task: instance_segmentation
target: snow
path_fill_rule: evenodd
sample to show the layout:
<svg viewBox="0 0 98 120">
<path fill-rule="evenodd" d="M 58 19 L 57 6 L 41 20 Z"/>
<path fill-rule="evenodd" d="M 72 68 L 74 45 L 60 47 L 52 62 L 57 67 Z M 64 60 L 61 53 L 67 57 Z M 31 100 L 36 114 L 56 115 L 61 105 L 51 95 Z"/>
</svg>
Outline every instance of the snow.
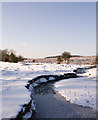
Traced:
<svg viewBox="0 0 98 120">
<path fill-rule="evenodd" d="M 39 79 L 33 83 L 33 87 L 35 87 L 39 85 L 41 84 L 39 83 L 43 83 L 48 81 L 44 78 L 41 78 Z"/>
<path fill-rule="evenodd" d="M 36 81 L 34 84 L 33 82 L 33 87 L 35 87 L 39 85 L 38 83 L 37 85 Z"/>
<path fill-rule="evenodd" d="M 30 100 L 30 93 L 24 86 L 23 84 L 23 86 L 19 85 L 18 86 L 14 83 L 11 87 L 10 85 L 6 87 L 5 85 L 4 87 L 8 88 L 2 91 L 2 107 L 3 105 L 2 113 L 2 117 L 5 118 L 5 117 L 10 118 L 17 117 L 15 116 L 19 113 L 18 112 L 21 108 L 20 104 L 21 105 L 25 104 L 23 103 L 28 103 Z"/>
<path fill-rule="evenodd" d="M 97 68 L 91 68 L 93 69 L 89 69 L 85 72 L 87 73 L 82 74 L 82 76 L 86 76 L 90 78 L 96 78 L 98 73 L 98 72 Z"/>
<path fill-rule="evenodd" d="M 36 101 L 32 100 L 31 109 L 34 110 L 36 110 L 35 106 L 35 102 Z M 32 108 L 33 108 L 34 109 L 32 109 Z"/>
<path fill-rule="evenodd" d="M 59 92 L 60 94 L 66 98 L 66 100 L 71 102 L 72 103 L 79 105 L 90 107 L 96 109 L 96 68 L 92 68 L 94 69 L 90 69 L 86 71 L 88 72 L 83 74 L 85 75 L 82 75 L 87 77 L 75 78 L 67 79 L 60 81 L 56 82 L 54 86 L 55 86 L 55 90 Z"/>
<path fill-rule="evenodd" d="M 30 118 L 31 117 L 31 113 L 29 111 L 27 114 L 23 116 L 23 119 Z"/>
<path fill-rule="evenodd" d="M 0 62 L 0 92 L 2 92 L 2 117 L 0 118 L 12 118 L 16 117 L 16 116 L 21 109 L 22 105 L 27 103 L 29 102 L 31 98 L 30 99 L 30 94 L 29 90 L 25 87 L 27 84 L 28 80 L 31 80 L 32 78 L 32 70 L 29 70 L 28 67 L 26 67 L 19 63 L 8 63 Z M 1 93 L 0 95 L 1 97 Z M 1 110 L 0 112 L 1 114 Z"/>
<path fill-rule="evenodd" d="M 41 78 L 40 81 L 41 83 L 46 82 L 48 81 L 44 78 Z"/>
<path fill-rule="evenodd" d="M 80 65 L 68 64 L 70 65 L 64 64 L 60 64 L 52 63 L 54 64 L 44 63 L 35 63 L 25 64 L 27 65 L 20 63 L 16 63 L 0 62 L 0 98 L 2 98 L 2 100 L 0 106 L 1 108 L 1 104 L 3 108 L 0 112 L 1 113 L 2 111 L 2 118 L 11 118 L 15 117 L 20 110 L 23 104 L 25 104 L 29 102 L 31 98 L 30 99 L 30 94 L 33 88 L 32 87 L 36 86 L 40 83 L 42 82 L 46 82 L 48 81 L 44 78 L 42 78 L 38 80 L 32 85 L 30 85 L 29 90 L 25 87 L 28 83 L 29 80 L 31 80 L 36 77 L 42 75 L 60 75 L 66 73 L 73 72 L 74 69 L 85 67 L 84 65 L 78 66 Z M 55 78 L 51 77 L 50 76 L 49 80 L 53 80 Z M 34 105 L 32 102 L 32 109 L 35 109 Z M 30 113 L 29 113 L 25 116 L 30 116 Z"/>
<path fill-rule="evenodd" d="M 50 82 L 51 81 L 56 79 L 53 77 L 49 77 Z"/>
<path fill-rule="evenodd" d="M 22 117 L 25 118 L 31 118 L 32 114 L 32 111 L 37 109 L 35 107 L 35 102 L 36 101 L 32 100 L 30 112 L 28 112 Z"/>
</svg>

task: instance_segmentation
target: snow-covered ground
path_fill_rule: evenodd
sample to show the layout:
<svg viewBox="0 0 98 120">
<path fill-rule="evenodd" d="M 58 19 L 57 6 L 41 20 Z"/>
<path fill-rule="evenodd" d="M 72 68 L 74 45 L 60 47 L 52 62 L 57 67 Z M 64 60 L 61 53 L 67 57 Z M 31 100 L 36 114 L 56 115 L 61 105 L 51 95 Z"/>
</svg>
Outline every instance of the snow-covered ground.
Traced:
<svg viewBox="0 0 98 120">
<path fill-rule="evenodd" d="M 2 113 L 2 117 L 5 118 L 5 117 L 9 118 L 13 117 L 12 118 L 16 117 L 17 113 L 18 115 L 19 110 L 21 110 L 21 106 L 19 106 L 25 104 L 23 103 L 27 104 L 30 100 L 30 92 L 24 87 L 26 84 L 26 82 L 24 81 L 10 81 L 8 84 L 7 82 L 7 86 L 5 82 L 3 88 L 4 86 L 4 88 L 2 92 L 2 108 L 3 106 Z"/>
<path fill-rule="evenodd" d="M 46 75 L 55 74 L 57 75 L 66 73 L 71 72 L 73 72 L 73 70 L 81 67 L 85 67 L 83 64 L 82 66 L 76 65 L 57 64 L 39 63 L 33 63 L 29 64 L 15 63 L 0 62 L 0 99 L 2 95 L 2 118 L 10 118 L 15 117 L 20 110 L 23 104 L 27 103 L 29 102 L 31 98 L 30 97 L 30 91 L 25 87 L 28 81 L 28 80 L 32 80 L 32 78 L 33 78 L 40 75 Z M 42 79 L 39 81 L 46 82 L 46 79 L 42 80 Z M 50 80 L 54 78 L 49 78 Z M 32 106 L 34 107 L 34 103 Z M 72 80 L 71 78 L 70 81 Z M 1 108 L 1 103 L 0 106 Z M 58 82 L 57 84 L 59 84 Z M 77 81 L 76 82 L 77 84 Z"/>
<path fill-rule="evenodd" d="M 1 92 L 2 90 L 2 118 L 12 118 L 16 117 L 16 116 L 21 109 L 22 106 L 20 105 L 27 104 L 30 100 L 30 93 L 25 86 L 27 84 L 28 80 L 26 77 L 26 74 L 25 74 L 23 69 L 22 69 L 21 65 L 13 63 L 6 63 L 0 62 L 0 71 L 3 71 L 1 72 L 0 73 L 3 73 L 0 76 L 0 84 L 2 81 L 2 89 L 0 89 Z M 25 72 L 27 72 L 26 70 Z M 24 75 L 21 75 L 22 74 Z"/>
<path fill-rule="evenodd" d="M 92 68 L 94 69 L 89 69 L 85 71 L 87 72 L 81 75 L 84 76 L 85 76 L 89 78 L 94 78 L 98 77 L 97 74 L 98 76 L 98 68 Z"/>
<path fill-rule="evenodd" d="M 81 75 L 84 77 L 76 78 L 66 79 L 58 82 L 55 84 L 55 88 L 60 94 L 66 98 L 66 100 L 71 101 L 69 102 L 74 103 L 76 104 L 85 106 L 94 108 L 95 110 L 96 108 L 96 72 L 97 72 L 96 69 L 97 68 L 92 68 L 94 69 L 90 69 L 86 71 L 87 72 Z"/>
</svg>

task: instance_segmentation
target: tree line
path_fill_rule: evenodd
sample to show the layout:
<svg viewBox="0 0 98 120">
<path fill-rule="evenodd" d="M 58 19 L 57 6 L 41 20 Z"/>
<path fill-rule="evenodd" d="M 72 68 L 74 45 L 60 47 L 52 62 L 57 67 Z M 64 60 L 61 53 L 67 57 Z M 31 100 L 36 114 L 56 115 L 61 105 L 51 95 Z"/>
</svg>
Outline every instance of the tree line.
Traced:
<svg viewBox="0 0 98 120">
<path fill-rule="evenodd" d="M 0 61 L 7 62 L 15 63 L 20 62 L 24 60 L 23 56 L 19 55 L 20 56 L 17 56 L 15 51 L 13 50 L 3 49 L 5 50 L 0 50 Z"/>
</svg>

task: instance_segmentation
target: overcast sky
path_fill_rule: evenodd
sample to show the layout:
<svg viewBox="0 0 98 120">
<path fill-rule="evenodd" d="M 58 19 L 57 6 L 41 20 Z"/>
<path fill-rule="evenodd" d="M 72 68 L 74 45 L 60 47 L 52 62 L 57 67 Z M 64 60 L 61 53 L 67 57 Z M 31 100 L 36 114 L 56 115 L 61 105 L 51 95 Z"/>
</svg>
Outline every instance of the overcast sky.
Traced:
<svg viewBox="0 0 98 120">
<path fill-rule="evenodd" d="M 66 2 L 60 3 L 54 2 L 56 3 L 51 2 L 47 3 L 41 2 L 42 3 L 36 2 L 38 3 L 30 2 L 15 2 L 17 3 L 5 2 L 7 3 L 3 3 L 2 10 L 2 18 L 3 22 L 2 26 L 3 30 L 3 48 L 6 48 L 13 49 L 19 54 L 21 54 L 26 57 L 31 57 L 36 58 L 54 55 L 58 55 L 65 51 L 71 52 L 71 54 L 88 55 L 95 55 L 96 53 L 96 3 L 94 2 L 78 2 L 80 3 L 74 2 Z"/>
</svg>

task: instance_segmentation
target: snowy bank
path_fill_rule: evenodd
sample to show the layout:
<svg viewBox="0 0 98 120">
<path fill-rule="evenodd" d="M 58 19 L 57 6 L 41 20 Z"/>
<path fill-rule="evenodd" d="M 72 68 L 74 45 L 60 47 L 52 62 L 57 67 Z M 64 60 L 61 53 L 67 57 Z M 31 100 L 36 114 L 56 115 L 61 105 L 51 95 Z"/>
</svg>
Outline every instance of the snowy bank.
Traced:
<svg viewBox="0 0 98 120">
<path fill-rule="evenodd" d="M 21 110 L 21 109 L 25 110 L 26 109 L 22 106 L 25 104 L 25 105 L 29 103 L 31 100 L 31 96 L 30 98 L 31 92 L 25 87 L 27 84 L 28 80 L 32 79 L 31 74 L 30 74 L 32 71 L 22 65 L 23 64 L 17 63 L 8 63 L 0 62 L 0 91 L 2 94 L 3 95 L 0 94 L 0 96 L 2 96 L 2 114 L 1 118 L 16 118 L 18 114 Z M 32 108 L 30 109 L 35 109 L 33 103 L 33 99 L 32 101 Z M 27 78 L 28 77 L 30 78 Z"/>
<path fill-rule="evenodd" d="M 98 69 L 96 68 L 92 68 L 85 71 L 87 72 L 81 75 L 84 76 L 86 76 L 90 78 L 97 78 L 98 76 L 97 77 L 98 73 Z"/>
<path fill-rule="evenodd" d="M 76 78 L 76 74 L 74 73 L 66 73 L 62 75 L 44 75 L 38 76 L 33 79 L 27 82 L 29 83 L 27 85 L 26 88 L 29 89 L 31 88 L 32 85 L 32 88 L 36 88 L 34 87 L 41 85 L 39 84 L 52 81 L 56 81 L 64 79 L 72 78 Z"/>
<path fill-rule="evenodd" d="M 88 107 L 90 107 L 96 109 L 96 68 L 91 69 L 87 70 L 87 72 L 82 75 L 87 77 L 75 78 L 76 79 L 72 78 L 67 80 L 67 79 L 57 82 L 54 86 L 55 86 L 55 90 L 59 92 L 60 94 L 66 98 L 66 100 L 71 102 L 72 103 L 85 106 Z"/>
</svg>

